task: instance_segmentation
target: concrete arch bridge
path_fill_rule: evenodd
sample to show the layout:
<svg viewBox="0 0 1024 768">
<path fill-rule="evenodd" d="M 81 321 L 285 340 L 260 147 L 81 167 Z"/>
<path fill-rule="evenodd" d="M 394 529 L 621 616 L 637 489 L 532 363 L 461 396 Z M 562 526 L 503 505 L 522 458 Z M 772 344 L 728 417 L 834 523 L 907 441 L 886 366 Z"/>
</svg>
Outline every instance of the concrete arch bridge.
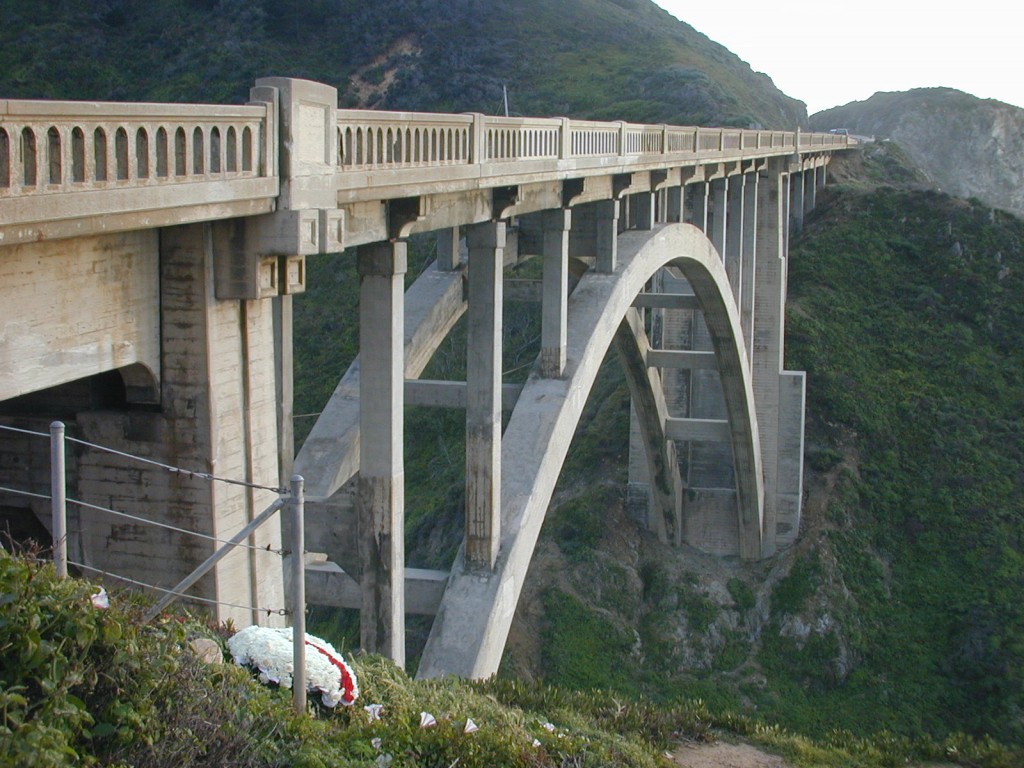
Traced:
<svg viewBox="0 0 1024 768">
<path fill-rule="evenodd" d="M 541 119 L 338 110 L 335 89 L 307 81 L 269 77 L 258 82 L 245 106 L 0 102 L 0 293 L 8 310 L 0 323 L 0 424 L 38 428 L 61 416 L 72 434 L 131 453 L 274 487 L 295 471 L 307 479 L 306 548 L 328 556 L 307 573 L 310 602 L 360 608 L 363 646 L 403 662 L 406 612 L 435 614 L 419 674 L 485 676 L 496 671 L 540 526 L 597 368 L 611 346 L 623 360 L 633 402 L 629 498 L 637 514 L 664 540 L 754 561 L 794 541 L 800 523 L 804 374 L 783 370 L 787 237 L 813 205 L 831 157 L 851 144 L 845 135 Z M 449 572 L 405 568 L 403 406 L 408 403 L 466 409 L 466 539 Z M 360 280 L 360 350 L 296 457 L 292 445 L 292 303 L 305 287 L 305 259 L 355 246 Z M 273 495 L 255 486 L 216 489 L 83 447 L 68 458 L 74 495 L 224 538 L 253 518 Z M 82 512 L 68 521 L 71 559 L 151 583 L 174 584 L 213 548 Z M 261 530 L 250 549 L 228 557 L 194 589 L 197 596 L 218 601 L 217 617 L 247 624 L 283 601 L 283 574 L 260 559 L 259 546 L 276 547 L 281 531 Z M 542 319 L 541 354 L 523 386 L 505 385 L 501 370 L 502 306 L 506 296 L 537 301 Z M 7 434 L 0 439 L 0 485 L 42 482 L 46 448 Z M 465 382 L 421 380 L 433 352 L 463 314 L 469 319 Z M 439 257 L 405 292 L 406 238 L 436 231 Z M 540 280 L 505 281 L 506 267 L 534 255 L 543 262 Z M 0 492 L 3 514 L 45 516 L 37 504 Z"/>
</svg>

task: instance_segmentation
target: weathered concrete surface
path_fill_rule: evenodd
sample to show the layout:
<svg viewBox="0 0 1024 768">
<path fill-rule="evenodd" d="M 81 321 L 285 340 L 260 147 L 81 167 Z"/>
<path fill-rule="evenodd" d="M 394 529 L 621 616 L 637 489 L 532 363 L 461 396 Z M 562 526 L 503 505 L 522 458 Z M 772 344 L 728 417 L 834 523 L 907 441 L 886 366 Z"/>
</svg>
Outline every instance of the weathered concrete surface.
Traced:
<svg viewBox="0 0 1024 768">
<path fill-rule="evenodd" d="M 154 398 L 160 369 L 158 231 L 152 230 L 48 242 L 32 243 L 0 248 L 0 302 L 4 307 L 0 322 L 0 401 L 100 373 L 138 364 L 147 370 Z"/>
<path fill-rule="evenodd" d="M 541 378 L 535 370 L 528 380 L 503 436 L 502 528 L 501 547 L 493 571 L 486 573 L 467 569 L 460 552 L 418 669 L 421 677 L 453 674 L 470 678 L 486 677 L 496 672 L 532 553 L 558 476 L 580 416 L 602 360 L 632 302 L 658 268 L 670 263 L 682 270 L 693 287 L 712 329 L 720 358 L 740 477 L 742 550 L 744 557 L 759 557 L 763 495 L 750 376 L 738 337 L 739 320 L 722 263 L 704 236 L 691 226 L 674 225 L 647 232 L 627 232 L 619 238 L 619 263 L 613 273 L 588 273 L 579 283 L 570 301 L 566 369 L 561 379 Z"/>
</svg>

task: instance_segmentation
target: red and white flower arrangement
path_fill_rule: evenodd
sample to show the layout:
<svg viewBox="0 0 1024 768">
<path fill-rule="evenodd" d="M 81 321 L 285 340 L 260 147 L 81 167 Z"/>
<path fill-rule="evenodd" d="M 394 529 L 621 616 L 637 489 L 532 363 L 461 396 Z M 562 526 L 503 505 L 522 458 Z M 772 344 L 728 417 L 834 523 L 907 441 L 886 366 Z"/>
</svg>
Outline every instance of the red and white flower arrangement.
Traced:
<svg viewBox="0 0 1024 768">
<path fill-rule="evenodd" d="M 260 680 L 265 683 L 273 682 L 284 688 L 291 688 L 293 681 L 293 628 L 275 628 L 250 626 L 233 635 L 228 641 L 228 648 L 237 664 L 257 668 Z M 306 685 L 309 692 L 320 692 L 323 705 L 332 709 L 340 703 L 350 707 L 357 699 L 359 692 L 356 676 L 337 650 L 330 643 L 306 633 Z"/>
</svg>

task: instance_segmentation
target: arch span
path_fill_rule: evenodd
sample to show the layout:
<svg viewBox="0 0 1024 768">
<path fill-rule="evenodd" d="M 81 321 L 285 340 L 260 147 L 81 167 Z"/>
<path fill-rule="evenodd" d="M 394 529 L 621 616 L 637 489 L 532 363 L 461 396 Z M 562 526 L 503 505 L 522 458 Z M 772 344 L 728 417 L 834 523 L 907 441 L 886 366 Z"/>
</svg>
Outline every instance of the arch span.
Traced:
<svg viewBox="0 0 1024 768">
<path fill-rule="evenodd" d="M 459 552 L 420 664 L 419 677 L 453 674 L 469 678 L 488 677 L 496 672 L 537 538 L 562 466 L 584 406 L 606 352 L 640 291 L 660 267 L 675 266 L 688 278 L 704 313 L 720 368 L 732 440 L 739 498 L 741 555 L 749 560 L 760 557 L 764 492 L 751 377 L 744 352 L 739 317 L 721 258 L 701 231 L 689 224 L 673 224 L 647 231 L 630 231 L 618 236 L 618 266 L 613 273 L 588 272 L 580 281 L 569 302 L 567 366 L 561 379 L 542 378 L 534 371 L 525 385 L 502 438 L 501 543 L 497 562 L 492 572 L 468 571 Z"/>
</svg>

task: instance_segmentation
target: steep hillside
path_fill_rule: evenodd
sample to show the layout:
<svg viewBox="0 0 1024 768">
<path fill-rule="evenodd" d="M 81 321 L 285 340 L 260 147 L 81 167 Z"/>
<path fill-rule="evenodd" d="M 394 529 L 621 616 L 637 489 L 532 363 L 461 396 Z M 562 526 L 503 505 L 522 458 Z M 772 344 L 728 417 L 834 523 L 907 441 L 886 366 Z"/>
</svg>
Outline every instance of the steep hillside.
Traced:
<svg viewBox="0 0 1024 768">
<path fill-rule="evenodd" d="M 995 100 L 983 100 L 951 88 L 928 88 L 899 93 L 878 93 L 863 102 L 856 102 L 815 114 L 810 120 L 811 128 L 825 130 L 839 126 L 848 128 L 852 133 L 897 141 L 935 184 L 947 193 L 966 198 L 974 196 L 988 205 L 1024 215 L 1024 110 Z"/>
<path fill-rule="evenodd" d="M 208 3 L 191 0 L 153 0 L 144 4 L 124 0 L 7 0 L 0 35 L 0 97 L 231 102 L 244 101 L 254 78 L 270 75 L 302 77 L 335 85 L 344 105 L 388 109 L 501 113 L 506 85 L 511 113 L 707 125 L 763 125 L 791 129 L 806 120 L 805 106 L 779 92 L 766 75 L 754 72 L 733 54 L 646 0 L 379 0 L 222 0 Z"/>
<path fill-rule="evenodd" d="M 881 144 L 837 164 L 836 175 L 857 174 L 858 183 L 830 187 L 791 250 L 787 367 L 808 371 L 808 440 L 804 531 L 796 546 L 765 563 L 746 565 L 661 546 L 631 524 L 612 485 L 582 497 L 568 466 L 562 494 L 546 521 L 540 557 L 531 570 L 506 663 L 509 672 L 580 687 L 603 686 L 658 696 L 699 695 L 716 705 L 741 708 L 800 731 L 824 735 L 839 727 L 865 735 L 885 729 L 901 734 L 987 733 L 1019 743 L 1024 735 L 1024 503 L 1024 222 L 984 206 L 939 194 L 863 182 L 868 176 L 891 182 L 913 175 Z M 612 483 L 624 473 L 624 454 L 590 452 L 596 433 L 613 445 L 624 445 L 625 433 L 605 423 L 582 428 L 573 451 L 577 463 L 602 466 L 597 475 Z M 600 411 L 625 413 L 629 403 L 623 388 L 612 385 L 601 391 Z"/>
</svg>

